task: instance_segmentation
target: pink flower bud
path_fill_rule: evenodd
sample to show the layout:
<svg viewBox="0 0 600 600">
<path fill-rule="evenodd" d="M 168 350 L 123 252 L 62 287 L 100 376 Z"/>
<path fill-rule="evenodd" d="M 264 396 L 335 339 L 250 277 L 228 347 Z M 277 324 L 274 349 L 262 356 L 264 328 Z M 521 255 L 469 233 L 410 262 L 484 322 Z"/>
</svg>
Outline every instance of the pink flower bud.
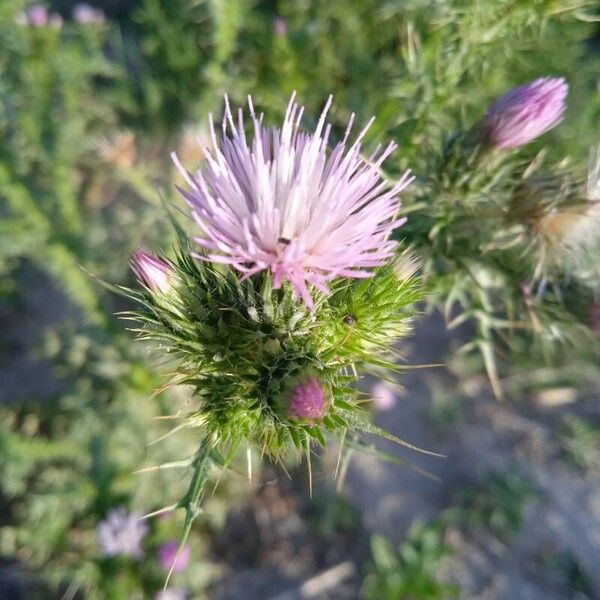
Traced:
<svg viewBox="0 0 600 600">
<path fill-rule="evenodd" d="M 185 545 L 179 553 L 179 542 L 175 540 L 172 540 L 160 546 L 158 553 L 159 562 L 164 569 L 168 571 L 172 569 L 174 573 L 181 572 L 187 568 L 190 558 L 191 552 L 189 546 Z"/>
<path fill-rule="evenodd" d="M 48 24 L 49 20 L 48 10 L 45 6 L 41 5 L 33 5 L 27 10 L 26 14 L 28 23 L 33 27 L 44 27 Z"/>
<path fill-rule="evenodd" d="M 528 143 L 557 125 L 562 119 L 566 106 L 565 102 L 568 92 L 568 85 L 563 78 L 540 78 L 534 81 L 511 90 L 496 100 L 488 109 L 482 123 L 483 131 L 489 143 L 496 149 L 503 149 L 514 148 Z"/>
<path fill-rule="evenodd" d="M 324 389 L 320 381 L 316 377 L 311 377 L 298 384 L 293 388 L 288 408 L 289 415 L 294 418 L 313 421 L 322 419 L 327 410 L 327 401 Z"/>
<path fill-rule="evenodd" d="M 141 250 L 137 250 L 130 262 L 131 267 L 140 283 L 148 287 L 150 290 L 165 293 L 171 288 L 172 284 L 173 267 L 167 262 Z"/>
</svg>

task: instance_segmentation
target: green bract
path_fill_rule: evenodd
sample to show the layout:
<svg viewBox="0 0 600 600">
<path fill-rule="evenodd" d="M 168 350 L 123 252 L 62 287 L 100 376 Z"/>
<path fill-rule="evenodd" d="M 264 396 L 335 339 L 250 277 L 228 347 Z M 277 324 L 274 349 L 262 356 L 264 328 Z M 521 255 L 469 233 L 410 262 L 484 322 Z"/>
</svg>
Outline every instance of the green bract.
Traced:
<svg viewBox="0 0 600 600">
<path fill-rule="evenodd" d="M 376 433 L 405 445 L 409 445 L 371 424 L 364 406 L 365 400 L 355 386 L 360 370 L 380 373 L 384 369 L 398 369 L 399 354 L 395 346 L 409 331 L 415 303 L 420 297 L 420 285 L 410 256 L 405 255 L 375 270 L 372 277 L 359 280 L 340 279 L 331 283 L 331 295 L 316 294 L 314 310 L 310 310 L 295 296 L 289 284 L 273 290 L 270 274 L 264 272 L 243 281 L 231 267 L 192 259 L 187 248 L 180 247 L 172 263 L 171 288 L 165 291 L 147 289 L 143 292 L 124 289 L 126 295 L 141 304 L 141 311 L 125 315 L 136 321 L 139 338 L 151 342 L 161 355 L 168 358 L 173 370 L 169 385 L 185 384 L 193 387 L 193 404 L 172 433 L 182 428 L 198 428 L 199 449 L 195 456 L 172 466 L 190 466 L 193 473 L 188 495 L 177 505 L 187 510 L 189 525 L 198 512 L 197 506 L 212 465 L 227 467 L 240 445 L 251 444 L 278 462 L 300 452 L 310 452 L 311 441 L 324 446 L 330 433 L 342 440 L 348 431 Z M 317 378 L 328 395 L 328 411 L 321 421 L 304 421 L 291 417 L 287 410 L 291 387 L 308 376 Z"/>
<path fill-rule="evenodd" d="M 265 272 L 243 282 L 232 268 L 195 260 L 181 250 L 174 262 L 173 288 L 167 294 L 127 290 L 128 294 L 142 304 L 143 310 L 133 316 L 140 326 L 136 329 L 141 339 L 152 341 L 163 355 L 172 357 L 175 371 L 171 383 L 192 385 L 197 404 L 184 420 L 184 426 L 201 428 L 202 434 L 217 448 L 225 444 L 238 445 L 243 439 L 258 444 L 263 451 L 278 460 L 290 449 L 304 448 L 311 438 L 324 443 L 326 432 L 342 432 L 348 429 L 361 429 L 364 413 L 353 383 L 358 379 L 358 371 L 396 368 L 397 352 L 393 345 L 409 332 L 414 303 L 419 297 L 419 283 L 413 274 L 401 280 L 396 263 L 376 270 L 372 279 L 334 281 L 331 296 L 317 296 L 315 310 L 311 311 L 294 296 L 290 285 L 273 291 L 270 275 Z M 328 413 L 319 424 L 302 424 L 287 416 L 286 394 L 292 382 L 309 373 L 318 378 L 332 395 Z"/>
</svg>

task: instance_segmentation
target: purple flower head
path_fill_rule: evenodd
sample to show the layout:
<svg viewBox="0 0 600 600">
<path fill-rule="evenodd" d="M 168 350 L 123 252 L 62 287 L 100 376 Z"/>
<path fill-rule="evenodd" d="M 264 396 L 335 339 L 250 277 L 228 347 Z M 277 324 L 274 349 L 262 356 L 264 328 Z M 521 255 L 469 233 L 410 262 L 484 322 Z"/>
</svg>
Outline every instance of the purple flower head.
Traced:
<svg viewBox="0 0 600 600">
<path fill-rule="evenodd" d="M 254 132 L 247 137 L 241 109 L 235 122 L 227 98 L 221 134 L 218 138 L 211 116 L 212 149 L 205 149 L 206 158 L 197 174 L 187 173 L 174 154 L 173 159 L 191 189 L 187 191 L 180 189 L 203 233 L 196 241 L 208 254 L 194 255 L 200 259 L 233 265 L 246 278 L 264 270 L 271 271 L 274 289 L 279 289 L 284 281 L 290 282 L 294 291 L 312 309 L 313 303 L 308 284 L 328 294 L 327 283 L 337 277 L 365 278 L 372 275 L 371 269 L 384 263 L 393 256 L 397 243 L 390 239 L 390 233 L 404 222 L 396 216 L 400 205 L 398 195 L 412 180 L 408 172 L 388 190 L 381 173 L 381 164 L 397 147 L 393 143 L 378 149 L 367 159 L 361 155 L 361 143 L 372 121 L 362 130 L 352 144 L 349 139 L 354 119 L 353 115 L 343 138 L 330 153 L 327 148 L 331 126 L 324 121 L 333 99 L 328 100 L 313 134 L 299 129 L 303 111 L 292 94 L 281 129 L 267 128 L 256 114 L 250 96 L 248 102 Z"/>
<path fill-rule="evenodd" d="M 169 263 L 146 252 L 139 250 L 134 253 L 130 263 L 131 267 L 140 283 L 148 287 L 150 290 L 165 293 L 171 288 L 172 282 L 173 268 Z"/>
<path fill-rule="evenodd" d="M 181 572 L 187 568 L 191 554 L 189 546 L 185 545 L 178 554 L 179 542 L 174 540 L 160 546 L 158 553 L 159 562 L 164 569 L 168 571 L 173 570 L 173 572 Z"/>
<path fill-rule="evenodd" d="M 295 386 L 292 391 L 288 407 L 288 412 L 291 417 L 299 419 L 312 421 L 322 419 L 327 410 L 328 403 L 323 386 L 316 377 L 310 377 Z"/>
<path fill-rule="evenodd" d="M 26 12 L 27 23 L 33 27 L 45 27 L 49 22 L 49 16 L 48 11 L 46 7 L 42 5 L 37 4 L 31 6 Z"/>
<path fill-rule="evenodd" d="M 129 513 L 123 508 L 112 509 L 107 516 L 97 527 L 97 537 L 100 545 L 105 556 L 125 555 L 135 558 L 142 558 L 143 552 L 140 546 L 142 540 L 148 532 L 148 527 L 145 521 L 141 520 L 141 513 Z"/>
<path fill-rule="evenodd" d="M 534 81 L 511 90 L 496 100 L 489 108 L 483 120 L 483 128 L 489 142 L 495 149 L 504 149 L 513 148 L 526 144 L 551 129 L 561 121 L 566 107 L 565 103 L 568 92 L 568 85 L 563 78 L 540 78 Z"/>
<path fill-rule="evenodd" d="M 283 37 L 287 35 L 288 29 L 287 22 L 284 18 L 280 17 L 276 17 L 274 21 L 273 27 L 275 35 L 279 37 Z"/>
<path fill-rule="evenodd" d="M 62 27 L 63 21 L 62 17 L 56 13 L 49 13 L 47 8 L 44 5 L 36 4 L 31 6 L 24 12 L 17 14 L 16 21 L 18 25 L 28 25 L 35 28 L 42 28 L 49 25 L 58 29 Z"/>
<path fill-rule="evenodd" d="M 78 3 L 73 10 L 73 19 L 80 24 L 102 24 L 105 20 L 105 16 L 102 10 L 85 3 Z"/>
<path fill-rule="evenodd" d="M 371 387 L 371 393 L 376 409 L 382 411 L 387 411 L 392 409 L 397 401 L 394 392 L 390 386 L 380 381 Z"/>
</svg>

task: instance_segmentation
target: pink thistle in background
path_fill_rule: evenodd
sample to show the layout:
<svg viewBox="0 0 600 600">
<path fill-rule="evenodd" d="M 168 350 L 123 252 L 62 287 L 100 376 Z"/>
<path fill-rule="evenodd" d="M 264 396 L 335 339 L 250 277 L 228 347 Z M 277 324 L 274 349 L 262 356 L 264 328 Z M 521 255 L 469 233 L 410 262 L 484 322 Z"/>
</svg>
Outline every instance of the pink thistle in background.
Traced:
<svg viewBox="0 0 600 600">
<path fill-rule="evenodd" d="M 566 107 L 566 99 L 568 92 L 568 85 L 564 78 L 551 78 L 545 77 L 515 88 L 499 98 L 489 107 L 483 120 L 483 130 L 490 144 L 497 149 L 505 149 L 514 148 L 525 144 L 535 139 L 555 126 L 562 120 Z"/>
<path fill-rule="evenodd" d="M 106 518 L 97 526 L 97 538 L 105 556 L 113 556 L 118 555 L 129 556 L 137 559 L 142 558 L 143 554 L 141 547 L 141 542 L 148 532 L 148 525 L 141 518 L 141 513 L 128 513 L 125 508 L 117 508 L 110 511 Z"/>
<path fill-rule="evenodd" d="M 169 263 L 146 252 L 138 250 L 134 254 L 130 262 L 131 267 L 139 282 L 146 286 L 154 292 L 158 291 L 164 293 L 168 291 L 172 286 L 173 267 Z"/>
<path fill-rule="evenodd" d="M 49 16 L 48 11 L 46 7 L 42 5 L 32 5 L 26 12 L 26 17 L 28 24 L 34 27 L 44 27 L 48 24 L 49 20 Z"/>
<path fill-rule="evenodd" d="M 288 412 L 291 417 L 304 420 L 313 421 L 322 419 L 326 413 L 328 404 L 323 386 L 317 378 L 310 377 L 298 384 L 293 388 L 289 402 L 288 408 Z"/>
<path fill-rule="evenodd" d="M 396 403 L 396 397 L 392 388 L 384 382 L 380 381 L 372 386 L 371 393 L 376 409 L 380 411 L 387 411 L 392 409 Z"/>
<path fill-rule="evenodd" d="M 189 546 L 185 545 L 179 553 L 179 542 L 175 540 L 172 540 L 160 546 L 158 550 L 158 556 L 160 564 L 165 570 L 169 571 L 171 570 L 176 573 L 181 572 L 187 568 L 190 558 L 191 552 Z"/>
<path fill-rule="evenodd" d="M 49 13 L 47 8 L 43 5 L 39 4 L 31 5 L 25 12 L 18 13 L 16 17 L 16 23 L 19 25 L 28 25 L 35 28 L 41 28 L 46 27 L 49 25 L 57 29 L 61 28 L 63 24 L 63 19 L 58 13 Z"/>
<path fill-rule="evenodd" d="M 280 17 L 276 17 L 274 21 L 273 28 L 274 32 L 277 37 L 283 37 L 287 35 L 288 29 L 287 22 L 284 18 Z"/>
<path fill-rule="evenodd" d="M 217 136 L 211 115 L 210 122 L 212 148 L 205 150 L 206 159 L 196 174 L 187 173 L 174 153 L 173 160 L 191 189 L 187 191 L 180 189 L 204 235 L 195 240 L 208 254 L 194 255 L 200 259 L 233 265 L 246 278 L 266 269 L 271 272 L 275 290 L 286 280 L 310 308 L 314 306 L 308 284 L 327 294 L 327 282 L 339 277 L 364 278 L 372 275 L 371 269 L 381 265 L 393 256 L 397 243 L 389 238 L 392 231 L 405 221 L 397 216 L 400 204 L 398 194 L 412 181 L 409 172 L 389 188 L 379 168 L 396 147 L 394 143 L 379 148 L 367 159 L 361 155 L 361 143 L 372 121 L 359 134 L 352 144 L 349 139 L 354 119 L 353 115 L 342 140 L 329 152 L 328 145 L 331 127 L 325 120 L 332 101 L 329 97 L 313 134 L 300 130 L 303 110 L 292 95 L 281 129 L 264 127 L 261 116 L 256 116 L 250 96 L 248 102 L 254 132 L 247 137 L 241 108 L 235 123 L 227 98 L 221 136 Z"/>
<path fill-rule="evenodd" d="M 85 3 L 78 3 L 73 10 L 73 19 L 80 24 L 102 24 L 105 20 L 105 16 L 102 10 Z"/>
</svg>

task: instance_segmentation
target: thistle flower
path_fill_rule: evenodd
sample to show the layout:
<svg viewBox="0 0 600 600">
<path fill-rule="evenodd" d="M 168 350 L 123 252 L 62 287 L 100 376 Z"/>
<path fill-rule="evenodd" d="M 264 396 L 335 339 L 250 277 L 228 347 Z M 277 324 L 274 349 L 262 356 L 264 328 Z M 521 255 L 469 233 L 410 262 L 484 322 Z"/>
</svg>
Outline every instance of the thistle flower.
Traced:
<svg viewBox="0 0 600 600">
<path fill-rule="evenodd" d="M 497 149 L 508 149 L 517 147 L 528 143 L 554 127 L 561 121 L 566 107 L 565 102 L 568 91 L 568 85 L 563 78 L 549 78 L 545 77 L 515 88 L 499 98 L 489 107 L 482 123 L 483 132 L 490 144 Z"/>
<path fill-rule="evenodd" d="M 227 102 L 220 140 L 210 119 L 212 148 L 207 150 L 195 176 L 185 171 L 176 155 L 173 160 L 192 189 L 182 192 L 204 234 L 196 240 L 206 253 L 192 255 L 182 230 L 178 228 L 178 248 L 169 264 L 146 253 L 137 253 L 131 264 L 138 277 L 149 289 L 165 289 L 173 278 L 177 283 L 177 294 L 146 294 L 119 287 L 126 296 L 141 303 L 136 330 L 141 339 L 154 342 L 172 361 L 177 384 L 192 386 L 191 410 L 181 417 L 183 426 L 201 428 L 197 451 L 188 463 L 191 474 L 189 489 L 177 506 L 186 508 L 184 544 L 214 467 L 227 469 L 236 449 L 243 444 L 248 450 L 248 471 L 251 475 L 252 446 L 281 463 L 298 450 L 310 453 L 313 442 L 325 447 L 330 434 L 345 439 L 346 432 L 374 434 L 413 447 L 371 423 L 354 385 L 360 370 L 396 369 L 398 341 L 409 332 L 414 305 L 422 296 L 413 261 L 396 257 L 397 242 L 389 236 L 400 223 L 398 194 L 411 181 L 408 173 L 388 189 L 379 169 L 395 147 L 392 143 L 365 160 L 359 150 L 368 126 L 349 144 L 353 117 L 341 142 L 329 153 L 327 146 L 331 127 L 325 123 L 329 99 L 313 134 L 299 131 L 303 111 L 291 97 L 281 129 L 266 129 L 249 102 L 254 131 L 251 141 L 245 136 L 242 111 L 235 123 Z M 313 302 L 311 286 L 323 292 Z"/>
<path fill-rule="evenodd" d="M 291 417 L 299 419 L 312 421 L 321 419 L 325 416 L 327 409 L 327 400 L 323 386 L 319 380 L 315 377 L 310 377 L 293 388 L 289 402 L 288 411 Z"/>
<path fill-rule="evenodd" d="M 49 21 L 49 16 L 48 11 L 46 7 L 42 5 L 33 5 L 26 11 L 25 16 L 26 14 L 27 23 L 33 27 L 43 27 L 47 25 Z"/>
<path fill-rule="evenodd" d="M 397 401 L 394 392 L 390 386 L 379 380 L 371 389 L 371 393 L 376 409 L 380 411 L 387 411 L 392 409 Z"/>
<path fill-rule="evenodd" d="M 73 18 L 77 23 L 85 25 L 92 24 L 99 24 L 104 23 L 105 19 L 104 12 L 100 9 L 85 3 L 80 3 L 75 6 L 73 10 Z"/>
<path fill-rule="evenodd" d="M 181 572 L 187 568 L 191 554 L 189 546 L 185 545 L 179 553 L 179 541 L 175 540 L 172 540 L 160 546 L 158 553 L 159 562 L 166 571 Z"/>
<path fill-rule="evenodd" d="M 329 97 L 313 134 L 299 130 L 303 111 L 292 94 L 281 129 L 267 128 L 256 114 L 250 96 L 248 102 L 253 128 L 252 140 L 248 143 L 241 109 L 235 124 L 227 99 L 222 127 L 222 136 L 218 139 L 211 116 L 210 121 L 212 148 L 205 151 L 206 159 L 194 176 L 183 169 L 175 153 L 172 158 L 192 190 L 186 191 L 180 188 L 204 234 L 195 240 L 208 254 L 194 255 L 199 259 L 232 265 L 245 279 L 264 270 L 271 271 L 275 290 L 286 280 L 309 307 L 314 307 L 308 283 L 325 294 L 329 293 L 328 282 L 338 277 L 363 278 L 372 276 L 371 268 L 383 265 L 394 253 L 398 243 L 390 239 L 390 233 L 404 222 L 398 218 L 399 194 L 411 181 L 409 171 L 388 190 L 380 171 L 381 164 L 397 147 L 392 143 L 383 149 L 379 148 L 366 160 L 361 154 L 361 143 L 372 121 L 360 133 L 350 146 L 349 138 L 354 120 L 353 114 L 342 140 L 329 153 L 327 148 L 331 127 L 325 120 L 332 101 Z"/>
<path fill-rule="evenodd" d="M 139 250 L 134 253 L 130 263 L 131 267 L 140 283 L 144 285 L 154 292 L 166 293 L 171 288 L 172 284 L 173 268 L 169 263 L 146 252 Z"/>
<path fill-rule="evenodd" d="M 123 508 L 118 508 L 111 511 L 108 515 L 97 527 L 97 536 L 104 555 L 109 556 L 121 555 L 136 558 L 140 558 L 144 555 L 140 545 L 148 531 L 148 527 L 145 521 L 141 520 L 141 513 L 129 513 Z"/>
<path fill-rule="evenodd" d="M 288 29 L 287 21 L 281 17 L 276 17 L 274 21 L 273 28 L 274 32 L 277 37 L 283 37 L 287 35 Z"/>
<path fill-rule="evenodd" d="M 28 25 L 35 28 L 41 28 L 49 25 L 57 29 L 61 27 L 63 23 L 62 17 L 56 13 L 49 13 L 47 8 L 43 5 L 39 4 L 31 5 L 25 12 L 18 13 L 16 16 L 16 23 L 19 25 Z"/>
</svg>

